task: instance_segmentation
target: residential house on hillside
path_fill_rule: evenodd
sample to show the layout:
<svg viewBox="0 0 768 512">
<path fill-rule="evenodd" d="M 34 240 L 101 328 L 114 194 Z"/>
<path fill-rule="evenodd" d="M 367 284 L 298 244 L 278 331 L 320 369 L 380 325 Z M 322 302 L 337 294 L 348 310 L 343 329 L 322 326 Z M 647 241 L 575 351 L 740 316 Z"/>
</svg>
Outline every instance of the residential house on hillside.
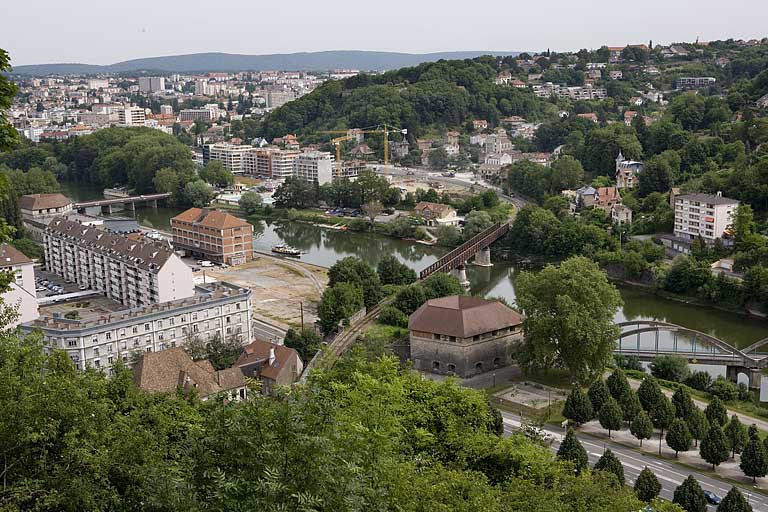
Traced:
<svg viewBox="0 0 768 512">
<path fill-rule="evenodd" d="M 14 327 L 20 323 L 31 322 L 39 317 L 38 305 L 37 301 L 34 266 L 31 259 L 9 244 L 0 244 L 0 272 L 9 273 L 13 278 L 8 285 L 8 290 L 0 296 L 5 305 L 16 309 L 18 316 L 12 320 L 8 327 Z"/>
<path fill-rule="evenodd" d="M 595 206 L 601 208 L 608 214 L 614 206 L 621 203 L 621 196 L 617 187 L 601 187 L 597 189 L 597 201 Z"/>
<path fill-rule="evenodd" d="M 596 113 L 581 113 L 576 115 L 578 116 L 578 117 L 590 120 L 597 124 L 599 121 L 598 117 Z"/>
<path fill-rule="evenodd" d="M 585 186 L 576 190 L 575 194 L 576 198 L 576 202 L 578 207 L 585 208 L 593 207 L 597 203 L 598 199 L 597 191 L 594 187 L 590 186 Z"/>
<path fill-rule="evenodd" d="M 144 353 L 139 361 L 133 368 L 134 380 L 138 388 L 151 393 L 174 393 L 179 389 L 186 395 L 194 393 L 203 401 L 219 396 L 223 396 L 231 400 L 244 400 L 247 396 L 247 389 L 245 377 L 241 370 L 236 367 L 216 371 L 208 360 L 194 361 L 182 347 L 174 347 L 161 351 Z"/>
<path fill-rule="evenodd" d="M 473 120 L 473 126 L 475 130 L 483 130 L 487 129 L 489 125 L 487 120 L 480 119 L 478 120 Z"/>
<path fill-rule="evenodd" d="M 244 375 L 259 380 L 262 384 L 262 394 L 271 394 L 277 386 L 288 386 L 297 381 L 303 372 L 304 365 L 296 350 L 288 347 L 260 340 L 256 340 L 244 347 L 243 352 L 233 366 L 240 369 Z"/>
<path fill-rule="evenodd" d="M 375 153 L 367 144 L 363 143 L 357 146 L 350 151 L 350 155 L 357 158 L 367 158 L 372 157 Z"/>
<path fill-rule="evenodd" d="M 638 177 L 644 168 L 644 164 L 638 161 L 626 160 L 620 150 L 616 160 L 615 178 L 619 189 L 626 188 L 635 188 L 638 184 Z"/>
<path fill-rule="evenodd" d="M 612 207 L 611 211 L 611 215 L 612 223 L 617 225 L 632 224 L 632 210 L 628 207 L 621 204 L 617 204 Z"/>
</svg>

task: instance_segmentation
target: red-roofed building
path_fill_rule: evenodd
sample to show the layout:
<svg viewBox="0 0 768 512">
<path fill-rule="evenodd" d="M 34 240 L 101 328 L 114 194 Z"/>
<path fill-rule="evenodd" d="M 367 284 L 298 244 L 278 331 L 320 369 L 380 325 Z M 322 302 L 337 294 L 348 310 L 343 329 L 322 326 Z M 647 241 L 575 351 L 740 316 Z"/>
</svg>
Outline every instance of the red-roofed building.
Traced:
<svg viewBox="0 0 768 512">
<path fill-rule="evenodd" d="M 187 251 L 194 256 L 204 258 L 213 262 L 235 265 L 243 264 L 253 259 L 253 226 L 246 221 L 220 210 L 191 208 L 171 219 L 171 224 L 174 247 Z"/>
<path fill-rule="evenodd" d="M 256 340 L 244 347 L 243 352 L 233 367 L 240 369 L 244 375 L 260 380 L 262 384 L 262 392 L 269 395 L 277 385 L 291 385 L 299 379 L 304 367 L 303 363 L 296 350 L 288 347 L 260 340 Z"/>
</svg>

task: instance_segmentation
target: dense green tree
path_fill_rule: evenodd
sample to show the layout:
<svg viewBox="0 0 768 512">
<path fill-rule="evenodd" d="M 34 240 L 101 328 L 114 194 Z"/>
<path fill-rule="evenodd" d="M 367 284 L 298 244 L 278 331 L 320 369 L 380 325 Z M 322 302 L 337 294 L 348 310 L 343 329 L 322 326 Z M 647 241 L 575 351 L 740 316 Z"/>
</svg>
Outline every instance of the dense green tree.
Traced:
<svg viewBox="0 0 768 512">
<path fill-rule="evenodd" d="M 611 395 L 615 399 L 620 402 L 632 391 L 625 374 L 621 368 L 617 368 L 606 378 L 606 384 Z"/>
<path fill-rule="evenodd" d="M 700 454 L 702 458 L 713 466 L 713 470 L 718 465 L 728 459 L 730 450 L 728 440 L 720 427 L 716 424 L 711 424 L 709 430 L 702 439 L 700 445 Z"/>
<path fill-rule="evenodd" d="M 612 430 L 619 430 L 621 427 L 623 419 L 623 413 L 618 403 L 613 398 L 609 398 L 603 405 L 599 411 L 598 418 L 601 426 L 608 430 L 608 436 L 610 439 Z"/>
<path fill-rule="evenodd" d="M 377 273 L 382 284 L 385 285 L 405 285 L 413 283 L 417 277 L 415 271 L 399 261 L 393 256 L 387 255 L 380 260 L 377 266 Z"/>
<path fill-rule="evenodd" d="M 658 496 L 661 490 L 661 485 L 653 471 L 646 466 L 640 473 L 634 485 L 634 491 L 640 500 L 647 502 L 651 501 Z"/>
<path fill-rule="evenodd" d="M 679 505 L 687 512 L 706 512 L 707 508 L 707 503 L 703 492 L 697 480 L 690 474 L 683 483 L 675 489 L 673 497 L 673 502 Z"/>
<path fill-rule="evenodd" d="M 473 211 L 466 215 L 464 230 L 463 231 L 465 239 L 469 239 L 494 225 L 494 223 L 488 212 L 482 211 Z"/>
<path fill-rule="evenodd" d="M 296 329 L 290 328 L 286 333 L 284 340 L 284 346 L 295 349 L 305 364 L 311 360 L 320 347 L 322 339 L 313 329 L 307 328 Z"/>
<path fill-rule="evenodd" d="M 430 275 L 421 282 L 426 298 L 429 299 L 455 295 L 461 295 L 466 292 L 455 276 L 444 272 L 439 272 Z"/>
<path fill-rule="evenodd" d="M 666 380 L 676 382 L 683 382 L 688 376 L 690 372 L 688 368 L 688 364 L 686 360 L 678 356 L 668 355 L 662 355 L 654 358 L 650 365 L 651 374 L 658 379 Z"/>
<path fill-rule="evenodd" d="M 599 413 L 599 412 L 603 405 L 611 396 L 609 391 L 604 381 L 601 378 L 597 378 L 590 386 L 588 390 L 588 395 L 594 413 Z"/>
<path fill-rule="evenodd" d="M 242 209 L 248 214 L 252 214 L 258 211 L 262 206 L 263 202 L 263 198 L 259 193 L 251 191 L 245 191 L 241 196 L 238 203 L 241 209 Z"/>
<path fill-rule="evenodd" d="M 378 321 L 383 324 L 403 328 L 407 328 L 409 319 L 402 311 L 393 306 L 386 306 L 381 311 L 378 318 Z"/>
<path fill-rule="evenodd" d="M 722 401 L 715 395 L 705 409 L 705 414 L 710 424 L 720 427 L 724 427 L 728 421 L 727 411 Z"/>
<path fill-rule="evenodd" d="M 630 431 L 634 437 L 636 437 L 640 442 L 641 447 L 644 439 L 650 439 L 653 434 L 653 425 L 649 416 L 644 410 L 640 410 L 633 420 L 630 426 Z"/>
<path fill-rule="evenodd" d="M 592 405 L 589 399 L 581 390 L 580 386 L 574 386 L 566 399 L 563 409 L 563 416 L 568 419 L 579 425 L 587 422 L 593 419 L 594 415 Z"/>
<path fill-rule="evenodd" d="M 745 475 L 753 478 L 753 483 L 759 477 L 764 477 L 768 472 L 768 454 L 764 445 L 760 439 L 756 428 L 753 435 L 749 436 L 749 440 L 741 454 L 740 462 L 739 466 Z"/>
<path fill-rule="evenodd" d="M 684 386 L 680 386 L 674 392 L 671 399 L 673 405 L 675 406 L 676 416 L 684 419 L 688 418 L 696 407 L 690 394 Z"/>
<path fill-rule="evenodd" d="M 182 197 L 180 201 L 180 205 L 200 208 L 204 208 L 210 205 L 211 201 L 215 198 L 215 194 L 209 185 L 201 180 L 187 182 L 184 187 Z"/>
<path fill-rule="evenodd" d="M 613 453 L 610 449 L 607 449 L 595 464 L 594 469 L 600 471 L 604 471 L 612 474 L 616 477 L 619 484 L 624 485 L 625 481 L 623 466 L 618 458 Z"/>
<path fill-rule="evenodd" d="M 651 417 L 653 416 L 653 412 L 665 398 L 665 397 L 658 383 L 654 377 L 650 376 L 644 378 L 637 391 L 639 400 L 644 410 L 648 412 Z"/>
<path fill-rule="evenodd" d="M 405 314 L 410 315 L 423 304 L 427 299 L 426 295 L 422 286 L 416 284 L 405 287 L 396 294 L 393 304 L 394 306 Z"/>
<path fill-rule="evenodd" d="M 360 287 L 353 283 L 345 282 L 339 282 L 339 283 L 326 289 L 322 297 L 318 310 L 318 314 L 321 326 L 323 330 L 326 334 L 334 331 L 341 322 L 348 319 L 359 310 L 363 308 L 364 304 L 363 292 Z"/>
<path fill-rule="evenodd" d="M 281 208 L 293 208 L 302 209 L 317 205 L 318 197 L 314 187 L 309 183 L 302 179 L 292 177 L 288 177 L 276 190 L 273 195 L 276 207 Z"/>
<path fill-rule="evenodd" d="M 576 472 L 580 472 L 588 467 L 588 458 L 587 453 L 577 438 L 573 429 L 568 429 L 566 435 L 557 452 L 557 457 L 563 460 L 570 461 L 574 466 Z"/>
<path fill-rule="evenodd" d="M 570 189 L 577 189 L 584 181 L 584 170 L 580 162 L 571 156 L 564 156 L 555 160 L 551 165 L 551 172 L 549 194 L 557 194 L 563 190 Z"/>
<path fill-rule="evenodd" d="M 224 166 L 221 162 L 213 160 L 209 162 L 207 166 L 199 171 L 200 178 L 211 185 L 222 188 L 230 186 L 234 183 L 234 177 L 231 171 Z"/>
<path fill-rule="evenodd" d="M 730 420 L 724 429 L 724 433 L 728 442 L 729 447 L 731 451 L 731 457 L 734 458 L 736 453 L 741 453 L 748 441 L 748 436 L 746 427 L 741 422 L 736 414 L 733 414 Z"/>
<path fill-rule="evenodd" d="M 565 261 L 558 267 L 549 265 L 537 274 L 525 272 L 520 275 L 517 282 L 517 302 L 526 315 L 524 326 L 526 335 L 521 359 L 521 363 L 529 368 L 549 368 L 557 364 L 564 366 L 578 382 L 588 382 L 600 375 L 610 360 L 617 331 L 612 319 L 621 303 L 620 295 L 596 264 L 582 257 L 574 257 Z"/>
<path fill-rule="evenodd" d="M 449 158 L 447 153 L 444 148 L 438 148 L 433 150 L 429 153 L 428 160 L 430 168 L 437 170 L 442 170 L 448 167 L 449 162 Z"/>
<path fill-rule="evenodd" d="M 357 257 L 351 256 L 337 261 L 329 270 L 328 274 L 329 280 L 328 286 L 332 287 L 339 283 L 352 283 L 363 291 L 364 301 L 366 308 L 371 308 L 377 304 L 383 297 L 383 291 L 381 282 L 377 273 L 368 263 Z"/>
<path fill-rule="evenodd" d="M 680 418 L 676 418 L 670 426 L 666 436 L 666 442 L 669 447 L 675 451 L 675 457 L 677 457 L 679 451 L 688 451 L 691 447 L 693 439 L 685 421 Z"/>
<path fill-rule="evenodd" d="M 15 145 L 18 140 L 18 133 L 12 125 L 8 121 L 5 114 L 12 105 L 12 101 L 18 90 L 17 86 L 13 82 L 9 80 L 5 73 L 11 71 L 10 58 L 6 50 L 0 49 L 0 80 L 0 152 L 9 150 Z"/>
<path fill-rule="evenodd" d="M 718 512 L 752 512 L 753 509 L 740 491 L 734 486 L 733 486 L 722 500 L 717 509 Z"/>
</svg>

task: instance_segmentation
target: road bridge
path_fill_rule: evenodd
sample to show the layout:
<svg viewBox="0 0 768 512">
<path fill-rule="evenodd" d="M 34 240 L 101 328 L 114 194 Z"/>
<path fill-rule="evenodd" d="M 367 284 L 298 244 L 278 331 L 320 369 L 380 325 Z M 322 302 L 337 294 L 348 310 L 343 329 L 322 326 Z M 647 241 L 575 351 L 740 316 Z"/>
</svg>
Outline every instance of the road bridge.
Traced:
<svg viewBox="0 0 768 512">
<path fill-rule="evenodd" d="M 79 213 L 85 213 L 87 208 L 97 207 L 101 208 L 102 213 L 111 214 L 113 205 L 121 204 L 126 208 L 130 210 L 135 210 L 136 203 L 147 203 L 156 209 L 159 200 L 163 200 L 170 197 L 171 193 L 158 193 L 155 194 L 121 197 L 99 200 L 76 203 L 73 204 L 73 208 Z"/>
<path fill-rule="evenodd" d="M 768 357 L 764 354 L 755 353 L 755 350 L 768 342 L 768 340 L 762 340 L 743 350 L 738 349 L 727 342 L 705 333 L 667 322 L 638 320 L 617 324 L 621 329 L 614 354 L 634 356 L 642 361 L 651 361 L 660 355 L 674 355 L 686 359 L 689 363 L 726 366 L 726 378 L 735 382 L 739 374 L 743 373 L 748 377 L 751 388 L 759 388 L 762 372 L 768 364 Z M 672 340 L 660 341 L 660 334 L 666 332 L 672 334 Z M 641 339 L 641 334 L 652 333 L 652 339 Z"/>
</svg>

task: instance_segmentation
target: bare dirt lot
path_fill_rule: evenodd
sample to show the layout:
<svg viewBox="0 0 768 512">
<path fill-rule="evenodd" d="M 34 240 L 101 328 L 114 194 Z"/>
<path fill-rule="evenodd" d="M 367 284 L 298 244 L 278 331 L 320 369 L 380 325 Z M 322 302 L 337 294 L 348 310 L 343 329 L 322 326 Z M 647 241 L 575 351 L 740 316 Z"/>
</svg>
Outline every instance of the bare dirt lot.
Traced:
<svg viewBox="0 0 768 512">
<path fill-rule="evenodd" d="M 282 328 L 297 327 L 301 324 L 300 303 L 303 303 L 305 324 L 312 324 L 317 318 L 317 305 L 328 282 L 327 269 L 296 261 L 283 260 L 267 256 L 255 255 L 255 259 L 247 264 L 223 269 L 217 268 L 205 272 L 212 277 L 249 288 L 254 292 L 252 300 L 254 315 Z"/>
<path fill-rule="evenodd" d="M 497 397 L 535 409 L 540 409 L 546 407 L 551 403 L 558 400 L 562 400 L 566 398 L 566 394 L 561 390 L 533 383 L 521 382 L 512 387 L 495 394 Z"/>
</svg>

